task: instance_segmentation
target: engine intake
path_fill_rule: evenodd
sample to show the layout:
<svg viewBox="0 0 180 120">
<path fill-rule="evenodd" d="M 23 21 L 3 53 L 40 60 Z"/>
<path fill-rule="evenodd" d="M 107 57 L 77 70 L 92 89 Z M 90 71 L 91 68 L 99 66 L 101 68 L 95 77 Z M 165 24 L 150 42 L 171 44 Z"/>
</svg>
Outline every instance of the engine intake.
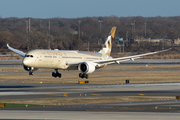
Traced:
<svg viewBox="0 0 180 120">
<path fill-rule="evenodd" d="M 80 64 L 79 65 L 78 67 L 79 71 L 80 71 L 84 73 L 90 73 L 94 72 L 96 68 L 92 62 L 84 62 Z"/>
</svg>

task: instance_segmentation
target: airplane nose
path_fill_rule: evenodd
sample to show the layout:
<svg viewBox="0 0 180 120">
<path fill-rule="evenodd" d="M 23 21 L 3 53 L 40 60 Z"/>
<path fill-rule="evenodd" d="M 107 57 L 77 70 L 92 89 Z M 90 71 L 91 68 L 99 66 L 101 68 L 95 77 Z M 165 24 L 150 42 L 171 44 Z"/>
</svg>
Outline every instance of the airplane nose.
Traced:
<svg viewBox="0 0 180 120">
<path fill-rule="evenodd" d="M 29 62 L 27 59 L 24 59 L 23 61 L 23 65 L 28 66 Z"/>
</svg>

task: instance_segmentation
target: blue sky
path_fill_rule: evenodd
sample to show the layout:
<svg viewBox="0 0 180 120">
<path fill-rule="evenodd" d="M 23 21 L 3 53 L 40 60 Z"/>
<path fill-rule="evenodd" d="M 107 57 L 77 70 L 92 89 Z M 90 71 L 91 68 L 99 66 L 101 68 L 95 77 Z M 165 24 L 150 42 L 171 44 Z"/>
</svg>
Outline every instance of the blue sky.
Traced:
<svg viewBox="0 0 180 120">
<path fill-rule="evenodd" d="M 180 14 L 180 0 L 0 0 L 0 17 L 4 18 L 11 17 L 15 17 L 22 18 L 26 17 L 39 18 L 52 18 L 56 17 L 65 18 L 70 18 L 89 17 L 110 16 L 114 15 L 120 17 L 137 16 L 150 17 L 163 16 L 161 17 L 174 16 L 179 16 Z"/>
</svg>

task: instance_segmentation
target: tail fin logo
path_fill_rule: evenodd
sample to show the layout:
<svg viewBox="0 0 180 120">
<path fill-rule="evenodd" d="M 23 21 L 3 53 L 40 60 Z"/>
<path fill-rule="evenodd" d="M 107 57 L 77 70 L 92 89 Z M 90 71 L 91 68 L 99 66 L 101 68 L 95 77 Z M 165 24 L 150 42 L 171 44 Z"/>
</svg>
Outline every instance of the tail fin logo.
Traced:
<svg viewBox="0 0 180 120">
<path fill-rule="evenodd" d="M 113 41 L 115 35 L 116 27 L 113 27 L 110 32 L 107 38 L 105 44 L 104 42 L 103 48 L 98 52 L 100 53 L 108 55 L 110 55 L 112 47 Z"/>
</svg>

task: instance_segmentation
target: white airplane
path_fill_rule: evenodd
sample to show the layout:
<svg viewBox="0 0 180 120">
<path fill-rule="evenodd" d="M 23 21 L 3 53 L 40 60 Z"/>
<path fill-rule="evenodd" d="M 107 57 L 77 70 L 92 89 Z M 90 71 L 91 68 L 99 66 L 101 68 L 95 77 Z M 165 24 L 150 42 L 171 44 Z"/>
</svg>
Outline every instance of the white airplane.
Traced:
<svg viewBox="0 0 180 120">
<path fill-rule="evenodd" d="M 88 74 L 92 73 L 97 69 L 107 66 L 109 64 L 115 63 L 119 64 L 124 61 L 133 60 L 139 58 L 143 56 L 149 55 L 166 51 L 171 49 L 172 48 L 165 50 L 154 52 L 152 52 L 144 54 L 129 56 L 128 57 L 112 58 L 110 55 L 112 47 L 113 41 L 115 35 L 116 27 L 113 27 L 110 32 L 102 48 L 99 52 L 80 51 L 64 50 L 56 50 L 58 49 L 52 50 L 39 49 L 28 51 L 30 52 L 25 53 L 22 51 L 15 49 L 11 47 L 7 44 L 8 49 L 9 49 L 18 54 L 22 56 L 23 56 L 22 64 L 23 64 L 25 71 L 29 71 L 29 75 L 33 75 L 33 71 L 37 70 L 40 68 L 46 68 L 55 69 L 56 72 L 52 72 L 52 76 L 55 77 L 59 77 L 59 79 L 62 75 L 57 71 L 60 70 L 78 70 L 82 73 L 79 73 L 79 77 L 82 78 L 88 78 Z"/>
</svg>

